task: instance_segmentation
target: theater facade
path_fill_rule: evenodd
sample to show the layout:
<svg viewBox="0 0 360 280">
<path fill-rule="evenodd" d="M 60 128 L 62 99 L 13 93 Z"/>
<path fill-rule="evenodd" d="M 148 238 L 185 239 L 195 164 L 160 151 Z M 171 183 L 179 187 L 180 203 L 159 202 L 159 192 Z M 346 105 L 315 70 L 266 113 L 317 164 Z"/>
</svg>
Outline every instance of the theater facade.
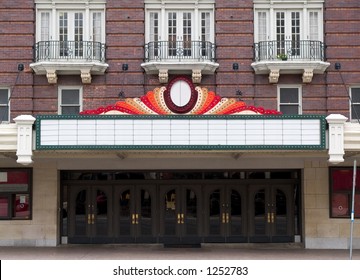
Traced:
<svg viewBox="0 0 360 280">
<path fill-rule="evenodd" d="M 13 24 L 19 26 L 16 30 L 8 26 L 6 36 L 17 39 L 20 47 L 6 46 L 10 63 L 0 59 L 9 70 L 0 70 L 0 111 L 1 115 L 0 134 L 0 246 L 56 246 L 70 244 L 156 244 L 167 246 L 200 246 L 204 244 L 282 244 L 304 248 L 323 248 L 344 249 L 349 248 L 353 177 L 353 167 L 360 150 L 360 127 L 357 115 L 360 71 L 358 65 L 350 60 L 353 39 L 348 27 L 338 30 L 339 19 L 354 15 L 359 11 L 358 2 L 336 3 L 321 0 L 277 1 L 254 0 L 238 1 L 207 0 L 187 1 L 163 0 L 128 1 L 102 0 L 87 1 L 53 0 L 22 1 L 24 9 L 16 9 L 12 0 L 0 12 L 13 13 Z M 356 177 L 353 248 L 360 248 L 360 229 L 357 225 L 360 214 L 360 176 Z M 339 55 L 339 46 L 348 51 Z"/>
</svg>

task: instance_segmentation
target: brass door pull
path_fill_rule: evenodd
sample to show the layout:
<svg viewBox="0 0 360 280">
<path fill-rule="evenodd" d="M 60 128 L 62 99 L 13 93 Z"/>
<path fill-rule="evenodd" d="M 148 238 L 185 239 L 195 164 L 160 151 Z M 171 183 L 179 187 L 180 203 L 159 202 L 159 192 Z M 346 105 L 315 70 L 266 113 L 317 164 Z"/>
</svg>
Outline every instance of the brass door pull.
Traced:
<svg viewBox="0 0 360 280">
<path fill-rule="evenodd" d="M 138 219 L 139 215 L 137 213 L 133 213 L 135 214 L 132 214 L 132 222 L 131 222 L 134 226 L 134 224 L 138 224 Z"/>
<path fill-rule="evenodd" d="M 177 213 L 177 223 L 180 224 L 184 224 L 184 214 L 183 213 L 179 213 L 178 215 Z"/>
</svg>

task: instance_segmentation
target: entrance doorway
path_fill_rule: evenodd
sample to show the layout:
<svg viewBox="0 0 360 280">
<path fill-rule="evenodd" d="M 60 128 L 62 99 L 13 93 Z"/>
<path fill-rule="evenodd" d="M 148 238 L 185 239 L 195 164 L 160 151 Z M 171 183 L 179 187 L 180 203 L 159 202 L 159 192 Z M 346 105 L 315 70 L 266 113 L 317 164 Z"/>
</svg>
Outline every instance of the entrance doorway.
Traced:
<svg viewBox="0 0 360 280">
<path fill-rule="evenodd" d="M 300 180 L 299 171 L 268 172 L 264 177 L 261 172 L 250 172 L 237 176 L 230 177 L 224 172 L 195 172 L 180 174 L 176 172 L 168 172 L 164 174 L 152 172 L 151 176 L 145 172 L 124 176 L 115 171 L 86 173 L 69 171 L 62 173 L 62 205 L 66 205 L 62 212 L 62 240 L 66 237 L 68 243 L 155 243 L 172 244 L 229 243 L 268 243 L 295 242 L 295 235 L 300 236 L 301 226 Z"/>
<path fill-rule="evenodd" d="M 70 243 L 107 243 L 111 242 L 112 220 L 113 217 L 112 210 L 113 203 L 112 202 L 111 190 L 105 186 L 72 186 L 69 191 L 68 212 L 68 221 L 69 229 L 68 238 Z"/>
<path fill-rule="evenodd" d="M 262 185 L 264 186 L 251 186 L 249 189 L 249 242 L 294 242 L 294 188 L 290 185 L 274 185 L 268 186 Z"/>
<path fill-rule="evenodd" d="M 201 243 L 201 212 L 202 208 L 201 201 L 202 203 L 201 194 L 201 186 L 181 184 L 182 185 L 165 185 L 160 187 L 160 242 L 167 244 L 197 244 Z"/>
<path fill-rule="evenodd" d="M 226 186 L 217 185 L 206 188 L 205 195 L 205 231 L 204 242 L 247 242 L 246 203 L 246 187 L 234 185 Z"/>
</svg>

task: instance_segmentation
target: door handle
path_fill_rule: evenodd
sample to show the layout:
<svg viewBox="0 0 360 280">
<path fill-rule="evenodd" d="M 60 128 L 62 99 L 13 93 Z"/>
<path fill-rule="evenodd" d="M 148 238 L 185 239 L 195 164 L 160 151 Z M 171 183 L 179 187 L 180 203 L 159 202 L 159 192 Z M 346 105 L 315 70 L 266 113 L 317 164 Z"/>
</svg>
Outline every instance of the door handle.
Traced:
<svg viewBox="0 0 360 280">
<path fill-rule="evenodd" d="M 271 213 L 269 213 L 271 212 L 267 213 L 267 221 L 270 225 L 271 221 Z"/>
<path fill-rule="evenodd" d="M 130 223 L 135 224 L 136 220 L 135 222 L 135 214 L 132 214 L 132 222 Z"/>
<path fill-rule="evenodd" d="M 88 224 L 91 224 L 91 214 L 88 214 Z"/>
<path fill-rule="evenodd" d="M 226 214 L 224 213 L 222 213 L 222 223 L 225 224 L 226 222 Z"/>
<path fill-rule="evenodd" d="M 271 223 L 274 223 L 275 219 L 275 214 L 273 211 L 271 214 Z"/>
<path fill-rule="evenodd" d="M 177 213 L 177 223 L 180 224 L 184 224 L 185 223 L 184 220 L 184 214 L 183 213 L 179 213 L 178 215 Z"/>
<path fill-rule="evenodd" d="M 138 216 L 140 215 L 136 214 L 135 215 L 135 224 L 138 224 Z"/>
<path fill-rule="evenodd" d="M 229 213 L 226 213 L 226 222 L 228 225 L 229 221 Z"/>
<path fill-rule="evenodd" d="M 95 214 L 90 215 L 92 216 L 92 224 L 96 223 L 95 222 Z"/>
</svg>

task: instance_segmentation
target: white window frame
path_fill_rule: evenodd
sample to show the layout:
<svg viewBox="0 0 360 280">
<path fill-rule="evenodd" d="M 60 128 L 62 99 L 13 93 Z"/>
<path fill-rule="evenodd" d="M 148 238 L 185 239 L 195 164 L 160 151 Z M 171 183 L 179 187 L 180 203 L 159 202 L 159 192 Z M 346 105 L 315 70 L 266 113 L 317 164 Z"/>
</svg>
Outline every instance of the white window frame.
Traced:
<svg viewBox="0 0 360 280">
<path fill-rule="evenodd" d="M 2 118 L 0 118 L 0 123 L 9 123 L 10 121 L 10 99 L 9 101 L 10 95 L 10 89 L 6 87 L 0 87 L 0 90 L 7 90 L 7 100 L 8 100 L 7 104 L 3 103 L 0 103 L 0 107 L 7 107 L 8 109 L 8 113 L 6 119 L 2 120 Z"/>
<path fill-rule="evenodd" d="M 356 122 L 360 121 L 360 102 L 356 103 L 353 102 L 353 94 L 352 90 L 354 89 L 358 89 L 360 95 L 360 85 L 354 85 L 349 88 L 349 94 L 350 98 L 349 99 L 350 119 L 352 122 Z M 357 114 L 359 118 L 354 118 L 352 117 L 353 111 L 353 105 L 358 106 L 359 110 L 356 111 Z"/>
<path fill-rule="evenodd" d="M 297 104 L 298 108 L 298 115 L 301 115 L 302 113 L 302 86 L 300 85 L 281 85 L 281 84 L 277 86 L 277 110 L 280 111 L 281 106 L 291 105 L 295 105 Z M 281 89 L 282 89 L 285 88 L 298 89 L 298 103 L 281 103 L 280 102 Z"/>
<path fill-rule="evenodd" d="M 157 12 L 159 15 L 159 34 L 158 41 L 167 41 L 167 26 L 168 28 L 167 19 L 167 15 L 169 11 L 184 12 L 193 12 L 193 21 L 192 19 L 193 27 L 193 40 L 197 41 L 201 41 L 201 12 L 210 12 L 210 42 L 214 43 L 215 37 L 215 29 L 214 12 L 215 0 L 182 1 L 160 0 L 145 0 L 145 39 L 146 43 L 150 42 L 151 38 L 150 37 L 150 12 Z"/>
<path fill-rule="evenodd" d="M 49 40 L 58 40 L 59 36 L 58 32 L 59 28 L 59 12 L 83 12 L 84 18 L 83 17 L 84 27 L 84 34 L 83 41 L 93 41 L 92 35 L 93 25 L 93 13 L 100 12 L 102 16 L 101 21 L 101 39 L 100 43 L 105 43 L 106 34 L 105 30 L 106 6 L 106 0 L 96 0 L 96 3 L 86 0 L 73 1 L 67 0 L 56 0 L 52 1 L 40 0 L 35 0 L 36 14 L 36 42 L 42 41 L 41 34 L 41 28 L 42 30 L 41 21 L 41 12 L 49 12 Z"/>
<path fill-rule="evenodd" d="M 62 106 L 62 91 L 65 90 L 78 90 L 79 92 L 79 111 L 80 113 L 83 109 L 83 87 L 81 86 L 59 86 L 58 89 L 58 114 L 61 115 L 62 115 L 62 107 L 66 107 L 67 106 Z"/>
<path fill-rule="evenodd" d="M 300 34 L 301 40 L 310 40 L 310 12 L 318 12 L 318 41 L 323 42 L 323 26 L 324 0 L 320 0 L 286 1 L 287 2 L 279 1 L 275 2 L 275 1 L 254 0 L 254 42 L 257 43 L 259 42 L 259 27 L 258 23 L 259 21 L 258 12 L 267 12 L 267 21 L 268 25 L 267 32 L 267 41 L 271 41 L 276 40 L 276 12 L 282 11 L 289 12 L 295 11 L 300 12 L 301 16 L 300 18 L 301 24 L 300 28 L 302 33 Z"/>
</svg>

